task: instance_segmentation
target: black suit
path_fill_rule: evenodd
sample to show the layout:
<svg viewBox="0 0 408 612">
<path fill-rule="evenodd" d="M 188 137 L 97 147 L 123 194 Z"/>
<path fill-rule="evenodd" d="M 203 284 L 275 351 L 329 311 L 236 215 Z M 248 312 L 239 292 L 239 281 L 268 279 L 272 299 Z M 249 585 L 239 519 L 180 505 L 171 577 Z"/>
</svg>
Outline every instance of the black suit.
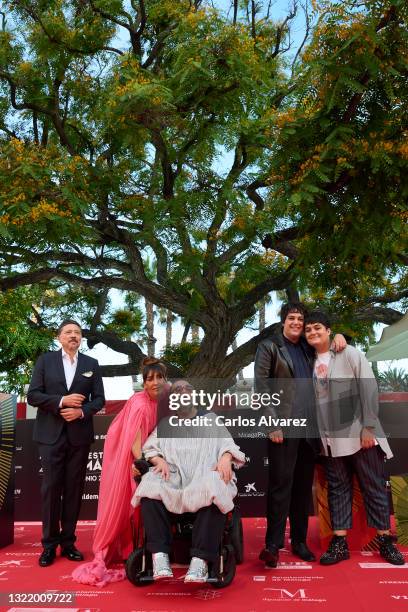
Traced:
<svg viewBox="0 0 408 612">
<path fill-rule="evenodd" d="M 284 431 L 284 443 L 275 443 L 268 439 L 268 457 L 269 469 L 268 486 L 266 548 L 272 545 L 279 547 L 283 544 L 287 517 L 289 516 L 291 541 L 296 544 L 306 541 L 308 518 L 310 508 L 316 449 L 314 439 L 309 439 L 305 431 L 305 437 L 299 437 L 297 433 L 288 436 Z M 300 392 L 296 388 L 294 366 L 282 333 L 277 330 L 272 336 L 259 344 L 255 359 L 255 382 L 257 392 L 272 393 L 281 390 L 281 402 L 279 406 L 268 410 L 274 417 L 283 418 L 300 416 L 294 413 L 295 397 Z M 302 336 L 298 343 L 310 368 L 309 378 L 312 374 L 313 352 Z M 305 411 L 301 416 L 306 416 L 310 422 L 310 399 L 306 389 L 304 405 Z"/>
<path fill-rule="evenodd" d="M 105 401 L 103 384 L 97 360 L 79 353 L 75 375 L 69 389 L 67 388 L 61 350 L 47 353 L 40 356 L 35 365 L 27 397 L 29 403 L 38 408 L 33 438 L 38 443 L 43 473 L 41 492 L 42 497 L 43 547 L 54 548 L 59 544 L 64 547 L 75 543 L 75 530 L 80 508 L 90 444 L 94 441 L 92 416 L 103 407 Z M 61 397 L 73 393 L 83 394 L 86 398 L 82 406 L 84 417 L 70 422 L 65 421 L 60 414 Z"/>
</svg>

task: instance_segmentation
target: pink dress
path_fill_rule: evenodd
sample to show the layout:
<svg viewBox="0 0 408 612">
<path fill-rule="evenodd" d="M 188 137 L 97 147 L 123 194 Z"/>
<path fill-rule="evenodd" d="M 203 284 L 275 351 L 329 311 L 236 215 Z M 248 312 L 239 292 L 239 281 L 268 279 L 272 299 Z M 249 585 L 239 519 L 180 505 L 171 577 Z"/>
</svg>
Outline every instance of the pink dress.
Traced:
<svg viewBox="0 0 408 612">
<path fill-rule="evenodd" d="M 134 511 L 130 502 L 137 486 L 131 473 L 133 458 L 131 449 L 139 430 L 141 433 L 142 446 L 157 423 L 157 401 L 150 398 L 146 391 L 135 393 L 128 401 L 110 425 L 105 442 L 99 494 L 97 520 L 94 533 L 93 548 L 94 557 L 93 561 L 82 564 L 73 571 L 72 576 L 76 582 L 102 587 L 111 582 L 125 579 L 125 571 L 123 567 L 123 559 L 127 558 L 133 548 L 131 521 Z M 122 562 L 122 567 L 118 569 L 107 567 L 114 562 Z M 139 519 L 137 514 L 135 520 Z"/>
</svg>

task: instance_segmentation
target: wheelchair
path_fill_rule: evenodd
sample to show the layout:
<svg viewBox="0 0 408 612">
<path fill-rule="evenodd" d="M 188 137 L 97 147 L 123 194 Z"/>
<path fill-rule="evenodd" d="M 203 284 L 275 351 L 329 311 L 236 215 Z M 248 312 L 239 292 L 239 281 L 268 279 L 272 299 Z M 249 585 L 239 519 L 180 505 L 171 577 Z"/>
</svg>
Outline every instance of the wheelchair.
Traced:
<svg viewBox="0 0 408 612">
<path fill-rule="evenodd" d="M 218 561 L 213 563 L 209 562 L 209 576 L 205 584 L 209 584 L 215 588 L 223 588 L 229 586 L 234 578 L 237 564 L 242 564 L 244 555 L 242 521 L 239 509 L 235 506 L 226 516 L 226 521 Z M 194 514 L 187 513 L 180 515 L 172 515 L 173 550 L 170 556 L 170 562 L 182 564 L 188 564 L 190 559 L 189 548 L 190 550 L 194 518 Z M 144 545 L 135 548 L 128 558 L 125 565 L 126 575 L 129 581 L 136 586 L 144 586 L 153 582 L 153 571 L 152 554 L 147 551 Z"/>
</svg>

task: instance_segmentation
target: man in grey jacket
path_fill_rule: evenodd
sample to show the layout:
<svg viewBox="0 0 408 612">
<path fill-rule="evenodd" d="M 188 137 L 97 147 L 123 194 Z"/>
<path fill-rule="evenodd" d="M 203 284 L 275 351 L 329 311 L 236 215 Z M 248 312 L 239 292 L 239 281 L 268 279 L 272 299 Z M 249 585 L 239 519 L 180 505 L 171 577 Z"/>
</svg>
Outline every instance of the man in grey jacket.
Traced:
<svg viewBox="0 0 408 612">
<path fill-rule="evenodd" d="M 368 525 L 377 529 L 377 538 L 381 556 L 391 564 L 401 565 L 405 563 L 404 558 L 394 544 L 390 531 L 390 513 L 385 481 L 384 460 L 393 456 L 378 419 L 378 389 L 371 367 L 363 354 L 350 345 L 341 353 L 330 352 L 330 321 L 323 312 L 315 311 L 305 316 L 305 336 L 308 343 L 315 351 L 314 371 L 313 375 L 317 404 L 317 417 L 324 454 L 324 464 L 328 485 L 328 497 L 333 536 L 328 548 L 319 561 L 323 565 L 332 565 L 350 557 L 346 539 L 347 530 L 352 526 L 353 473 L 357 475 L 366 510 Z"/>
</svg>

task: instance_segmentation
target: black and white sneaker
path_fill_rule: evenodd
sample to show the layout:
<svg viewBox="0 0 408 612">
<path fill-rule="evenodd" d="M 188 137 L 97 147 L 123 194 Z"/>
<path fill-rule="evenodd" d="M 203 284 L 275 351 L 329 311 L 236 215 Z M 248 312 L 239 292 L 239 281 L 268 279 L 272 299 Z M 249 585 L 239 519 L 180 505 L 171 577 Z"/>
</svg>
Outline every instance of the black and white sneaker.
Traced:
<svg viewBox="0 0 408 612">
<path fill-rule="evenodd" d="M 330 565 L 335 564 L 343 560 L 349 559 L 350 556 L 347 541 L 345 536 L 334 535 L 332 539 L 326 552 L 321 556 L 320 560 L 320 564 L 325 565 Z"/>
<path fill-rule="evenodd" d="M 400 551 L 397 548 L 393 542 L 394 540 L 393 536 L 386 534 L 381 535 L 377 535 L 377 540 L 379 543 L 379 550 L 380 554 L 385 560 L 391 564 L 396 565 L 404 565 L 405 561 L 404 557 Z"/>
</svg>

